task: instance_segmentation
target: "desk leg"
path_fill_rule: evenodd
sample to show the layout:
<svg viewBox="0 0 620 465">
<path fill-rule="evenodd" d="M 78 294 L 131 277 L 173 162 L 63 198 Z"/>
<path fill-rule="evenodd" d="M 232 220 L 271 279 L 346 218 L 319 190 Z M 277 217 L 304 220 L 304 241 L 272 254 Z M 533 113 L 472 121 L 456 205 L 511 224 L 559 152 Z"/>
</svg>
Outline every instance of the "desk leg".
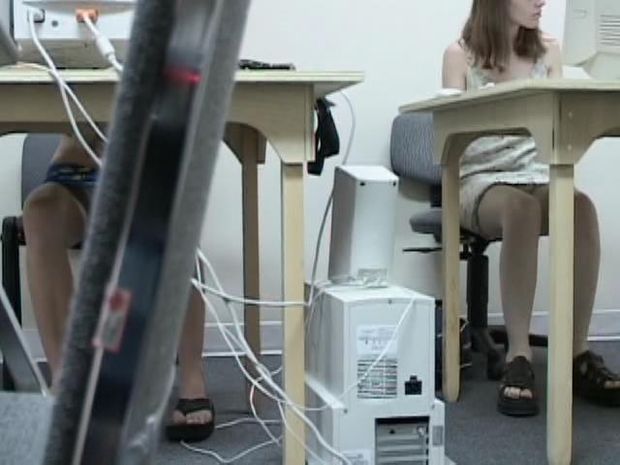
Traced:
<svg viewBox="0 0 620 465">
<path fill-rule="evenodd" d="M 287 165 L 281 164 L 282 233 L 282 244 L 283 296 L 284 300 L 302 302 L 304 298 L 304 237 L 303 164 Z M 285 308 L 283 317 L 284 327 L 284 349 L 283 354 L 284 370 L 283 379 L 285 391 L 292 400 L 299 405 L 305 405 L 305 367 L 303 306 Z M 305 442 L 305 424 L 287 407 L 286 417 L 292 431 L 285 431 L 283 458 L 283 465 L 303 465 L 305 461 L 305 448 L 301 442 Z"/>
<path fill-rule="evenodd" d="M 567 465 L 571 464 L 572 446 L 572 360 L 573 314 L 574 260 L 574 167 L 570 165 L 551 166 L 550 193 L 549 199 L 550 205 L 551 305 L 549 329 L 548 377 L 547 446 L 548 461 L 550 465 Z"/>
<path fill-rule="evenodd" d="M 459 341 L 460 334 L 459 321 L 460 312 L 459 253 L 460 216 L 459 211 L 459 158 L 451 155 L 443 167 L 442 196 L 442 219 L 444 296 L 443 309 L 443 388 L 444 398 L 452 403 L 458 399 L 460 383 L 460 364 Z"/>
<path fill-rule="evenodd" d="M 246 146 L 244 152 L 238 155 L 242 158 L 242 171 L 243 185 L 242 189 L 243 207 L 243 256 L 244 294 L 247 298 L 260 299 L 259 256 L 258 174 L 258 162 L 255 150 L 249 150 Z M 244 335 L 250 347 L 259 359 L 261 354 L 260 315 L 260 307 L 253 305 L 244 305 Z M 264 397 L 259 391 L 255 391 L 255 401 L 256 406 L 259 412 L 262 406 Z M 257 373 L 252 363 L 246 357 L 245 365 L 249 372 L 256 377 Z M 246 380 L 246 391 L 248 402 L 252 383 Z"/>
</svg>

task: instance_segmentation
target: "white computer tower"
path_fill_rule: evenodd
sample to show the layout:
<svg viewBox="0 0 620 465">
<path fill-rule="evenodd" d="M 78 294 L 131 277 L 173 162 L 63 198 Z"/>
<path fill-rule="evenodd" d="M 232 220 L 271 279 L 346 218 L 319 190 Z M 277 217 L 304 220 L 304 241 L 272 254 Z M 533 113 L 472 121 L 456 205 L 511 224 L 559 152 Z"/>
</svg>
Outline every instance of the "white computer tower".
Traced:
<svg viewBox="0 0 620 465">
<path fill-rule="evenodd" d="M 306 391 L 310 417 L 329 444 L 342 453 L 355 465 L 379 465 L 383 463 L 404 463 L 416 465 L 444 465 L 444 404 L 435 398 L 434 373 L 434 326 L 435 304 L 432 298 L 401 287 L 390 286 L 382 288 L 367 289 L 335 287 L 324 289 L 314 309 L 307 309 L 309 321 L 306 355 Z M 320 446 L 310 431 L 307 436 L 308 445 L 324 462 L 332 464 L 341 463 Z M 368 377 L 355 384 L 387 347 L 386 355 L 370 372 Z M 319 462 L 309 454 L 307 462 L 311 465 Z"/>
<path fill-rule="evenodd" d="M 343 281 L 351 278 L 358 279 L 362 275 L 371 279 L 386 281 L 388 271 L 392 263 L 398 187 L 398 178 L 383 166 L 343 166 L 337 168 L 335 172 L 329 262 L 329 278 L 333 281 Z"/>
</svg>

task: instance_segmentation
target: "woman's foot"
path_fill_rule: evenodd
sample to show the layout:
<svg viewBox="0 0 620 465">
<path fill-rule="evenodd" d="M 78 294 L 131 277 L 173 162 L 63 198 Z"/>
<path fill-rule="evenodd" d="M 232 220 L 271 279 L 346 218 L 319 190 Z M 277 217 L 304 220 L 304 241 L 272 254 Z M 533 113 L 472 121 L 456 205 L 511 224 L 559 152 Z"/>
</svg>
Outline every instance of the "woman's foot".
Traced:
<svg viewBox="0 0 620 465">
<path fill-rule="evenodd" d="M 586 351 L 574 358 L 573 365 L 573 390 L 574 394 L 585 399 L 598 404 L 606 406 L 620 406 L 620 376 L 608 369 L 605 365 L 602 357 L 590 351 Z"/>
<path fill-rule="evenodd" d="M 178 400 L 174 410 L 172 422 L 166 428 L 166 435 L 168 440 L 177 442 L 181 441 L 190 442 L 196 442 L 205 440 L 213 434 L 215 423 L 215 409 L 212 401 L 207 398 L 200 398 L 190 399 L 182 398 Z"/>
<path fill-rule="evenodd" d="M 166 429 L 166 436 L 171 441 L 178 441 L 195 442 L 207 439 L 213 433 L 215 420 L 215 410 L 212 401 L 207 397 L 203 371 L 201 363 L 195 363 L 192 368 L 181 371 L 179 398 L 172 414 L 172 418 Z"/>
<path fill-rule="evenodd" d="M 510 416 L 530 416 L 537 415 L 539 411 L 538 401 L 535 392 L 534 372 L 528 359 L 522 356 L 517 356 L 510 362 L 506 364 L 500 384 L 498 399 L 498 409 L 500 413 Z"/>
</svg>

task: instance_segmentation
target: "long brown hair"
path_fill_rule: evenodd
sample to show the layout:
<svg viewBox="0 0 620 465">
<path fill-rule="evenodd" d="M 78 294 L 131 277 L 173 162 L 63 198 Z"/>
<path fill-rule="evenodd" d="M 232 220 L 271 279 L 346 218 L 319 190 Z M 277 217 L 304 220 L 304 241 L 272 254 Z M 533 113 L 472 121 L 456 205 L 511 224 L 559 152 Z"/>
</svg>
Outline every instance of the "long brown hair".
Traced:
<svg viewBox="0 0 620 465">
<path fill-rule="evenodd" d="M 471 12 L 462 32 L 462 40 L 466 48 L 472 55 L 475 65 L 480 66 L 485 69 L 497 69 L 501 72 L 506 68 L 512 48 L 518 56 L 536 61 L 546 53 L 540 29 L 527 29 L 521 26 L 514 42 L 510 44 L 510 38 L 507 32 L 509 28 L 509 19 L 508 0 L 473 0 Z"/>
</svg>

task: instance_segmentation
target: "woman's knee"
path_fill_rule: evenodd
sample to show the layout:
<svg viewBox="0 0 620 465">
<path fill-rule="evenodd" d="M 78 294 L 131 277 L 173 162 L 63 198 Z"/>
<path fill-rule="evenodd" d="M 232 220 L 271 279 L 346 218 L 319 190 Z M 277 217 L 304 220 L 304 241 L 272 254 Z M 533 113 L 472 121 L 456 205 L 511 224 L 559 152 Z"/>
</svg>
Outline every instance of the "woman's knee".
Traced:
<svg viewBox="0 0 620 465">
<path fill-rule="evenodd" d="M 588 195 L 582 192 L 576 192 L 575 197 L 575 232 L 577 240 L 586 241 L 592 245 L 596 242 L 599 242 L 599 233 L 598 216 L 595 204 Z"/>
<path fill-rule="evenodd" d="M 27 198 L 24 205 L 23 214 L 23 224 L 27 242 L 32 245 L 39 241 L 49 241 L 62 238 L 65 227 L 65 223 L 62 219 L 70 205 L 70 194 L 61 186 L 52 183 L 42 185 L 33 191 Z"/>
<path fill-rule="evenodd" d="M 582 192 L 578 191 L 575 194 L 575 215 L 576 223 L 578 219 L 582 222 L 586 222 L 598 226 L 598 217 L 596 207 L 594 203 L 588 195 Z"/>
</svg>

